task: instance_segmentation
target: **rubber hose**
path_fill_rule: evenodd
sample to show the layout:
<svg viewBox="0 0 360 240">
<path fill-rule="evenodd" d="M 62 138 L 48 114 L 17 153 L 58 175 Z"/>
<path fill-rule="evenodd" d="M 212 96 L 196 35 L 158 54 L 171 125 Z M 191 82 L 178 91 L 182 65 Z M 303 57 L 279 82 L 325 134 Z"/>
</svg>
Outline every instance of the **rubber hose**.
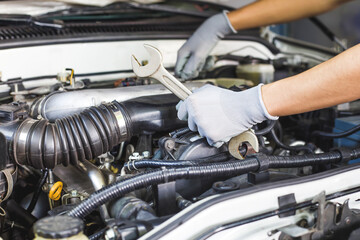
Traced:
<svg viewBox="0 0 360 240">
<path fill-rule="evenodd" d="M 78 114 L 59 119 L 52 123 L 47 120 L 43 120 L 25 119 L 14 131 L 12 143 L 13 148 L 11 154 L 15 161 L 21 165 L 28 165 L 38 169 L 52 169 L 58 164 L 62 164 L 66 166 L 70 164 L 76 165 L 80 162 L 86 160 L 90 160 L 108 151 L 121 142 L 129 140 L 133 135 L 147 134 L 155 132 L 171 131 L 184 126 L 187 122 L 181 121 L 177 118 L 175 105 L 178 103 L 178 98 L 172 94 L 167 95 L 151 96 L 144 98 L 134 99 L 130 101 L 119 103 L 115 101 L 101 105 L 97 107 L 91 107 Z"/>
<path fill-rule="evenodd" d="M 33 224 L 37 221 L 37 218 L 30 213 L 18 204 L 15 200 L 11 199 L 7 201 L 6 207 L 7 211 L 11 214 L 12 218 L 17 222 L 23 225 L 23 226 L 27 228 L 31 228 Z"/>
<path fill-rule="evenodd" d="M 144 159 L 137 161 L 126 162 L 123 167 L 131 171 L 136 170 L 143 168 L 156 168 L 165 167 L 176 168 L 183 167 L 196 166 L 207 163 L 211 163 L 227 161 L 229 160 L 229 154 L 225 152 L 226 153 L 221 153 L 208 157 L 202 158 L 195 160 L 162 160 Z"/>
<path fill-rule="evenodd" d="M 270 133 L 272 138 L 279 147 L 287 150 L 294 151 L 305 151 L 309 153 L 313 153 L 313 149 L 309 146 L 306 145 L 302 146 L 290 146 L 286 145 L 280 141 L 276 134 L 274 129 L 271 129 Z"/>
<path fill-rule="evenodd" d="M 170 133 L 170 136 L 173 138 L 178 138 L 176 137 L 181 136 L 189 132 L 191 132 L 191 130 L 187 127 L 180 129 L 173 131 L 175 132 Z"/>
<path fill-rule="evenodd" d="M 221 163 L 210 164 L 202 166 L 197 166 L 181 168 L 163 169 L 138 175 L 120 182 L 113 183 L 94 193 L 87 199 L 71 210 L 68 214 L 70 216 L 83 218 L 102 205 L 112 199 L 118 198 L 137 189 L 140 189 L 152 185 L 173 181 L 179 179 L 184 179 L 208 177 L 215 177 L 222 176 L 222 177 L 238 175 L 251 171 L 255 171 L 260 167 L 257 159 L 253 158 L 246 161 L 240 161 Z"/>
<path fill-rule="evenodd" d="M 314 136 L 318 136 L 326 138 L 341 138 L 346 137 L 353 134 L 358 131 L 360 130 L 360 124 L 346 131 L 337 133 L 331 133 L 320 131 L 315 131 L 310 135 Z"/>
<path fill-rule="evenodd" d="M 333 163 L 337 163 L 343 160 L 352 160 L 360 157 L 360 148 L 349 150 L 337 150 L 332 152 L 319 154 L 311 154 L 296 156 L 282 157 L 261 155 L 251 157 L 241 161 L 234 161 L 222 163 L 215 163 L 205 164 L 201 166 L 196 166 L 180 168 L 162 169 L 137 175 L 125 180 L 111 184 L 95 192 L 87 199 L 71 210 L 68 214 L 70 216 L 83 218 L 102 205 L 111 200 L 116 199 L 138 189 L 144 188 L 149 186 L 181 179 L 187 179 L 219 177 L 230 177 L 235 175 L 239 175 L 253 171 L 264 170 L 271 168 L 284 168 L 310 166 L 318 164 Z"/>
<path fill-rule="evenodd" d="M 27 210 L 30 214 L 34 209 L 35 207 L 40 194 L 42 192 L 42 188 L 44 184 L 46 181 L 48 174 L 48 170 L 44 170 L 42 175 L 37 184 L 36 189 L 33 194 L 31 201 L 27 209 Z"/>
<path fill-rule="evenodd" d="M 278 121 L 271 121 L 269 120 L 270 123 L 264 128 L 260 129 L 261 130 L 256 130 L 255 133 L 258 137 L 259 136 L 267 134 L 272 130 L 277 122 Z"/>
<path fill-rule="evenodd" d="M 90 240 L 95 240 L 102 239 L 107 229 L 108 228 L 104 228 L 99 231 L 95 233 L 88 237 L 89 239 Z"/>
<path fill-rule="evenodd" d="M 126 140 L 129 133 L 124 119 L 122 123 L 117 119 L 124 116 L 123 109 L 115 102 L 107 104 L 103 104 L 97 107 L 92 107 L 72 116 L 56 120 L 55 123 L 51 123 L 47 120 L 36 120 L 30 119 L 26 120 L 21 124 L 14 137 L 14 158 L 17 163 L 21 165 L 29 165 L 40 170 L 46 168 L 52 169 L 58 164 L 62 164 L 66 166 L 70 164 L 77 165 L 80 161 L 89 160 L 110 150 L 114 146 L 120 142 Z"/>
</svg>

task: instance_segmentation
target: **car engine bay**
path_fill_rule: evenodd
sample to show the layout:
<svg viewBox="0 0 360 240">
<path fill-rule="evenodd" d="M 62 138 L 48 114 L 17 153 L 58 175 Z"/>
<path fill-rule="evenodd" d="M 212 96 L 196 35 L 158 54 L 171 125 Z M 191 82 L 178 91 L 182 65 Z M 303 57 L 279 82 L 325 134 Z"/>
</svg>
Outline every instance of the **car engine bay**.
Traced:
<svg viewBox="0 0 360 240">
<path fill-rule="evenodd" d="M 69 231 L 78 234 L 76 239 L 137 239 L 338 239 L 357 239 L 360 225 L 358 195 L 360 188 L 358 161 L 360 151 L 356 134 L 360 125 L 359 105 L 357 101 L 307 113 L 283 117 L 276 121 L 267 121 L 257 125 L 233 146 L 226 144 L 218 148 L 210 146 L 199 133 L 190 131 L 186 121 L 178 120 L 176 106 L 180 100 L 155 79 L 138 77 L 131 71 L 130 58 L 133 53 L 141 57 L 141 64 L 147 65 L 149 58 L 142 44 L 147 43 L 157 47 L 164 53 L 164 66 L 171 71 L 175 63 L 177 50 L 186 39 L 176 31 L 165 37 L 159 29 L 155 29 L 156 35 L 141 34 L 124 39 L 116 39 L 110 34 L 107 39 L 80 40 L 57 42 L 55 37 L 52 44 L 31 43 L 21 40 L 16 47 L 0 41 L 0 70 L 2 74 L 0 85 L 0 155 L 1 239 L 34 239 L 33 231 L 44 234 L 44 239 L 70 239 Z M 241 34 L 224 40 L 213 50 L 206 69 L 197 79 L 183 83 L 192 91 L 209 84 L 237 91 L 248 89 L 260 83 L 268 83 L 300 73 L 336 55 L 338 51 L 279 36 L 267 29 L 263 29 L 261 38 Z M 70 229 L 62 235 L 45 228 L 47 216 L 53 216 L 52 225 L 71 225 Z"/>
</svg>

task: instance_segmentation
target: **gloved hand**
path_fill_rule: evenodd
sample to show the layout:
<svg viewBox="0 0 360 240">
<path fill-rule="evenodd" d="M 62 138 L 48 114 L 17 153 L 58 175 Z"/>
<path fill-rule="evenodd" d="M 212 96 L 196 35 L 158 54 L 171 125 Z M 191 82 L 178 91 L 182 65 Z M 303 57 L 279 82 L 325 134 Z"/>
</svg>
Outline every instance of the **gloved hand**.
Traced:
<svg viewBox="0 0 360 240">
<path fill-rule="evenodd" d="M 220 147 L 224 142 L 228 142 L 231 138 L 249 129 L 254 125 L 268 119 L 271 120 L 276 120 L 279 118 L 270 115 L 267 111 L 263 102 L 261 92 L 262 84 L 244 91 L 236 92 L 210 85 L 206 85 L 198 89 L 180 104 L 178 110 L 178 118 L 182 120 L 188 119 L 188 126 L 193 131 L 198 131 L 201 136 L 206 137 L 209 144 L 213 146 Z"/>
<path fill-rule="evenodd" d="M 175 74 L 183 79 L 189 79 L 194 78 L 198 76 L 199 72 L 203 67 L 206 59 L 210 52 L 215 46 L 219 40 L 223 38 L 227 35 L 232 33 L 236 33 L 236 31 L 231 25 L 225 11 L 215 15 L 206 20 L 194 33 L 180 49 L 178 52 L 177 61 L 175 68 Z"/>
</svg>

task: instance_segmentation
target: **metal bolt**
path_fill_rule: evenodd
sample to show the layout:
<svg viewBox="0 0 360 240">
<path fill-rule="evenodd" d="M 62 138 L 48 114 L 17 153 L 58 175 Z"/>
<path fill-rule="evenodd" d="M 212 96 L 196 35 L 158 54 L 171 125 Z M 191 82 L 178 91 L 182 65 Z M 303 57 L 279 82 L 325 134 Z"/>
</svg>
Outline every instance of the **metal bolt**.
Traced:
<svg viewBox="0 0 360 240">
<path fill-rule="evenodd" d="M 106 231 L 104 236 L 105 238 L 105 240 L 115 240 L 116 238 L 116 234 L 114 230 L 112 229 L 110 229 Z"/>
<path fill-rule="evenodd" d="M 171 149 L 173 149 L 175 146 L 175 142 L 173 141 L 166 141 L 165 145 L 166 143 L 166 148 Z"/>
<path fill-rule="evenodd" d="M 150 152 L 148 151 L 144 151 L 143 150 L 142 155 L 144 158 L 149 158 L 150 156 Z"/>
<path fill-rule="evenodd" d="M 77 190 L 71 190 L 71 196 L 76 197 L 78 194 Z"/>
<path fill-rule="evenodd" d="M 348 226 L 351 222 L 351 220 L 348 216 L 345 220 L 345 222 Z"/>
<path fill-rule="evenodd" d="M 131 155 L 134 157 L 137 157 L 141 155 L 137 152 L 135 152 Z"/>
</svg>

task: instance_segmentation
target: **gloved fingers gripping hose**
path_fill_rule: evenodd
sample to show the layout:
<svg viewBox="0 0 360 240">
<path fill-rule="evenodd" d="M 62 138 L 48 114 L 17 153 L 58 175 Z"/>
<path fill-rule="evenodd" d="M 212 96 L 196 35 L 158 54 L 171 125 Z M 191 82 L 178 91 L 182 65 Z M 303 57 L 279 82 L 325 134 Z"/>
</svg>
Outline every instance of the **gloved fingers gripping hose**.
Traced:
<svg viewBox="0 0 360 240">
<path fill-rule="evenodd" d="M 206 85 L 196 91 L 181 103 L 178 110 L 178 118 L 182 120 L 188 119 L 189 128 L 194 131 L 198 130 L 201 136 L 206 137 L 209 144 L 213 146 L 221 146 L 221 144 L 228 141 L 233 137 L 251 128 L 256 124 L 266 120 L 276 120 L 279 118 L 270 115 L 267 111 L 263 102 L 261 92 L 261 85 L 252 88 L 241 92 L 235 92 L 210 85 Z"/>
<path fill-rule="evenodd" d="M 343 149 L 336 150 L 332 152 L 319 154 L 310 154 L 298 156 L 289 156 L 283 157 L 260 155 L 256 156 L 240 161 L 234 161 L 222 163 L 213 163 L 200 166 L 185 167 L 181 168 L 163 169 L 143 173 L 122 181 L 116 182 L 101 189 L 92 194 L 89 198 L 82 202 L 68 213 L 69 216 L 83 218 L 99 207 L 107 202 L 120 197 L 135 190 L 162 183 L 172 181 L 179 179 L 191 179 L 207 177 L 229 177 L 246 173 L 253 171 L 263 171 L 269 168 L 279 168 L 300 167 L 321 164 L 337 163 L 341 161 L 348 161 L 360 157 L 360 148 L 351 150 Z"/>
<path fill-rule="evenodd" d="M 198 76 L 199 72 L 203 67 L 205 63 L 206 58 L 218 42 L 219 40 L 232 33 L 236 33 L 236 31 L 231 25 L 227 16 L 226 11 L 215 15 L 206 20 L 194 33 L 188 40 L 180 49 L 178 53 L 177 61 L 175 69 L 175 74 L 183 79 L 189 79 L 194 78 Z"/>
</svg>

